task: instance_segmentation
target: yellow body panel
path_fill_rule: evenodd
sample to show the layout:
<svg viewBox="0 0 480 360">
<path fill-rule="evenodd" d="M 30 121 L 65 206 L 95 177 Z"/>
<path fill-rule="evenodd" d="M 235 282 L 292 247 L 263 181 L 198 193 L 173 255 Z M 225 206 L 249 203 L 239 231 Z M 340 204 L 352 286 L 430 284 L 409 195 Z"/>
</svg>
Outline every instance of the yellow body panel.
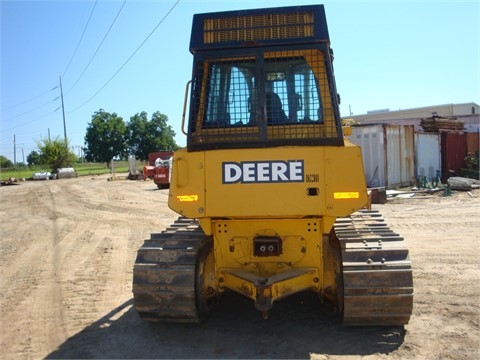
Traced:
<svg viewBox="0 0 480 360">
<path fill-rule="evenodd" d="M 169 203 L 170 208 L 188 218 L 208 219 L 223 218 L 241 219 L 248 218 L 269 218 L 336 217 L 346 216 L 368 203 L 360 149 L 356 146 L 348 145 L 344 147 L 285 147 L 258 149 L 211 150 L 207 152 L 188 152 L 181 149 L 174 154 Z M 238 169 L 242 168 L 242 178 L 235 182 L 235 176 L 225 180 L 225 169 L 229 169 L 229 163 L 233 167 L 232 174 L 238 176 Z M 331 228 L 325 228 L 326 234 Z"/>
</svg>

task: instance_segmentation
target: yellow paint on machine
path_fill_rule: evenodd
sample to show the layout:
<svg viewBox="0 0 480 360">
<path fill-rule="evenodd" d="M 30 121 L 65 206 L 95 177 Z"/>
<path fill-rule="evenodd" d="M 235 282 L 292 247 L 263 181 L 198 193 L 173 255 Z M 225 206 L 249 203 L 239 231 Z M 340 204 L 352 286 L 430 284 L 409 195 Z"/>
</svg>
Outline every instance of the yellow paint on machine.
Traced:
<svg viewBox="0 0 480 360">
<path fill-rule="evenodd" d="M 360 195 L 359 196 L 359 192 L 335 192 L 334 195 L 334 199 L 358 199 Z"/>
<path fill-rule="evenodd" d="M 188 152 L 184 149 L 177 151 L 174 156 L 169 203 L 170 208 L 186 217 L 199 219 L 202 225 L 216 218 L 264 218 L 267 213 L 271 219 L 285 218 L 328 217 L 332 218 L 346 216 L 352 212 L 363 207 L 367 202 L 367 196 L 360 148 L 348 145 L 344 147 L 286 147 L 243 149 L 230 149 Z M 207 202 L 205 194 L 209 195 Z M 331 229 L 325 228 L 326 233 Z"/>
</svg>

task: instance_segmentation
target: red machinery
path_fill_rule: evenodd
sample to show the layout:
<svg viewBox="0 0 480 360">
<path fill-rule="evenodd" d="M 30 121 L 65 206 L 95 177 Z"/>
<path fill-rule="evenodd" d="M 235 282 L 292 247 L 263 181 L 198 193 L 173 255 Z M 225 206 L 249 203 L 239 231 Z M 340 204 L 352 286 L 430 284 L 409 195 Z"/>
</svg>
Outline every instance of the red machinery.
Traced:
<svg viewBox="0 0 480 360">
<path fill-rule="evenodd" d="M 159 189 L 164 189 L 169 187 L 170 183 L 170 174 L 171 164 L 173 153 L 172 151 L 159 151 L 157 152 L 149 153 L 148 163 L 143 169 L 144 179 L 151 178 Z"/>
</svg>

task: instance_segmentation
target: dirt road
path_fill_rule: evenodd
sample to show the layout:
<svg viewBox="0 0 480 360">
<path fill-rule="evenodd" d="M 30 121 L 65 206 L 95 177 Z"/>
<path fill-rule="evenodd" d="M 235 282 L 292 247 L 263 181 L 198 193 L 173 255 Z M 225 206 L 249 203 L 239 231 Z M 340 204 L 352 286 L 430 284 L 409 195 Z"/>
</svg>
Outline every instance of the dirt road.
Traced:
<svg viewBox="0 0 480 360">
<path fill-rule="evenodd" d="M 152 182 L 107 181 L 105 176 L 50 181 L 30 182 L 0 188 L 0 252 L 1 358 L 6 359 L 72 358 L 301 358 L 324 359 L 475 359 L 480 357 L 480 191 L 456 193 L 451 197 L 434 196 L 429 198 L 401 200 L 373 207 L 380 210 L 392 229 L 404 236 L 409 248 L 414 269 L 414 314 L 406 327 L 372 327 L 344 328 L 327 307 L 321 306 L 314 295 L 302 294 L 289 298 L 275 305 L 267 321 L 263 320 L 250 301 L 234 294 L 228 294 L 203 325 L 151 325 L 140 320 L 132 307 L 131 278 L 137 249 L 151 232 L 160 231 L 178 217 L 166 207 L 168 190 L 157 190 Z"/>
</svg>

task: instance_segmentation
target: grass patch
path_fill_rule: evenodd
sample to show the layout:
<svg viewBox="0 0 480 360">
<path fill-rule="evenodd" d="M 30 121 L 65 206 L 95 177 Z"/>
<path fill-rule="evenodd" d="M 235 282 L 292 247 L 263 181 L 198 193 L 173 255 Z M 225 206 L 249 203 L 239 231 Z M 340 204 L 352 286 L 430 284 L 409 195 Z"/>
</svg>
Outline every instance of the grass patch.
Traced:
<svg viewBox="0 0 480 360">
<path fill-rule="evenodd" d="M 28 167 L 25 167 L 0 169 L 0 180 L 6 181 L 11 178 L 31 180 L 36 172 L 52 172 L 47 166 L 34 166 Z M 105 163 L 77 163 L 72 166 L 78 175 L 79 176 L 83 176 L 107 174 L 111 174 L 111 168 L 107 167 Z M 128 161 L 116 161 L 114 164 L 114 173 L 128 173 L 129 170 Z M 137 161 L 137 167 L 140 172 L 143 168 L 143 162 Z"/>
</svg>

